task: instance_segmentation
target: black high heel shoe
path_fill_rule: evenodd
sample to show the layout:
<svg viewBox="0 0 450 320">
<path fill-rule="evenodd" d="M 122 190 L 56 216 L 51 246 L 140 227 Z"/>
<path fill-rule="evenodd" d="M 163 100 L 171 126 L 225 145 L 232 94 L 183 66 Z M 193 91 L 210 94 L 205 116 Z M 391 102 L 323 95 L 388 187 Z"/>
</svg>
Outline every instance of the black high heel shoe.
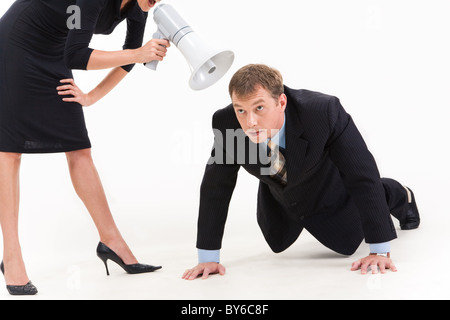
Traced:
<svg viewBox="0 0 450 320">
<path fill-rule="evenodd" d="M 107 275 L 110 276 L 109 270 L 107 264 L 108 259 L 113 261 L 121 267 L 129 274 L 135 274 L 148 273 L 153 272 L 162 268 L 161 266 L 156 266 L 140 264 L 126 265 L 120 257 L 113 251 L 100 241 L 97 248 L 97 256 L 104 262 L 106 269 Z"/>
<path fill-rule="evenodd" d="M 10 295 L 36 295 L 38 292 L 37 288 L 33 285 L 31 281 L 29 281 L 26 285 L 22 286 L 18 286 L 8 285 L 6 286 L 8 291 Z M 0 265 L 1 272 L 4 274 L 4 267 L 3 260 Z"/>
</svg>

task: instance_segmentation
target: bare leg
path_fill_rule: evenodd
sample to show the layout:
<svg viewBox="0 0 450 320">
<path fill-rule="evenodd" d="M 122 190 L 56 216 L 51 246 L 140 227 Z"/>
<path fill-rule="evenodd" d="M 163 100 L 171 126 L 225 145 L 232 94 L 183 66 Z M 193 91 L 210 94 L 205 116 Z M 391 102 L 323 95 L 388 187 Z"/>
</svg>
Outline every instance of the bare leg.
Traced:
<svg viewBox="0 0 450 320">
<path fill-rule="evenodd" d="M 16 285 L 21 286 L 27 284 L 29 280 L 26 271 L 21 251 L 19 240 L 18 225 L 19 203 L 20 194 L 19 177 L 21 158 L 21 154 L 0 152 L 0 221 L 2 229 L 4 250 L 3 251 L 3 259 L 5 271 L 5 280 L 7 285 Z"/>
<path fill-rule="evenodd" d="M 126 264 L 134 264 L 138 263 L 122 237 L 113 219 L 99 176 L 92 159 L 91 154 L 91 149 L 85 149 L 66 153 L 71 177 L 74 188 L 80 198 L 83 202 L 90 214 L 95 224 L 100 236 L 100 241 L 117 253 Z"/>
</svg>

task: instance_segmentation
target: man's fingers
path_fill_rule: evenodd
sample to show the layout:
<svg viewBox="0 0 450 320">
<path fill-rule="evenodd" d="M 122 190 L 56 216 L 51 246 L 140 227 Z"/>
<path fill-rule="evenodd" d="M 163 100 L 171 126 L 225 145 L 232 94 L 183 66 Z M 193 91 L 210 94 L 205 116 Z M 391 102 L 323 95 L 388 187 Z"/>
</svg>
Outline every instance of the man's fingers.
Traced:
<svg viewBox="0 0 450 320">
<path fill-rule="evenodd" d="M 210 272 L 211 272 L 209 268 L 206 267 L 203 272 L 202 279 L 204 280 L 208 279 Z"/>
<path fill-rule="evenodd" d="M 383 275 L 384 274 L 386 273 L 386 267 L 384 263 L 380 263 L 379 265 L 380 271 Z"/>
<path fill-rule="evenodd" d="M 199 273 L 195 270 L 197 269 L 189 269 L 185 271 L 182 277 L 182 279 L 188 280 L 192 280 L 196 278 L 198 274 Z"/>
<path fill-rule="evenodd" d="M 192 270 L 190 269 L 188 269 L 183 273 L 182 278 L 183 279 L 187 279 L 190 274 Z"/>
<path fill-rule="evenodd" d="M 369 262 L 363 262 L 361 266 L 361 272 L 362 274 L 366 274 L 368 270 L 368 268 L 370 264 Z"/>
<path fill-rule="evenodd" d="M 367 274 L 370 266 L 371 274 L 376 274 L 380 271 L 383 275 L 387 272 L 387 268 L 394 272 L 398 272 L 396 267 L 390 258 L 381 257 L 372 255 L 367 257 L 354 262 L 353 263 L 351 269 L 352 271 L 356 271 L 360 268 L 361 270 L 361 274 Z"/>
<path fill-rule="evenodd" d="M 197 269 L 193 269 L 188 278 L 188 280 L 193 280 L 197 278 L 200 273 L 201 272 L 197 271 Z"/>
<path fill-rule="evenodd" d="M 372 273 L 373 274 L 378 274 L 378 265 L 376 264 L 371 264 L 370 269 L 371 267 Z"/>
<path fill-rule="evenodd" d="M 222 265 L 219 265 L 219 274 L 223 276 L 223 274 L 224 276 L 226 272 L 226 268 Z"/>
<path fill-rule="evenodd" d="M 353 262 L 351 269 L 351 271 L 355 271 L 359 269 L 361 265 L 361 260 L 360 260 Z"/>
<path fill-rule="evenodd" d="M 202 275 L 202 279 L 208 279 L 210 275 L 219 273 L 221 275 L 225 275 L 226 270 L 224 266 L 220 264 L 216 263 L 203 263 L 201 264 L 200 264 L 194 268 L 186 270 L 182 276 L 182 279 L 189 280 L 193 280 Z"/>
<path fill-rule="evenodd" d="M 396 272 L 398 271 L 396 267 L 392 261 L 389 267 L 391 270 L 391 271 Z"/>
</svg>

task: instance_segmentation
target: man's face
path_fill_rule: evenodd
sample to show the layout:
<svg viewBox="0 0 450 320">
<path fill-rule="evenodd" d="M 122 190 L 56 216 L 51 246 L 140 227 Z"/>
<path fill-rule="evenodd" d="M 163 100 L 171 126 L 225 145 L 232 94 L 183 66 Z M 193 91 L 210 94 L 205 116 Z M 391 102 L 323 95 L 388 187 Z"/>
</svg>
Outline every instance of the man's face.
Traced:
<svg viewBox="0 0 450 320">
<path fill-rule="evenodd" d="M 284 122 L 284 114 L 287 103 L 287 98 L 283 93 L 277 100 L 272 96 L 269 91 L 260 86 L 257 86 L 252 94 L 245 97 L 237 97 L 234 92 L 232 95 L 232 101 L 237 118 L 242 128 L 251 141 L 258 144 L 263 142 L 277 134 L 282 127 Z"/>
</svg>

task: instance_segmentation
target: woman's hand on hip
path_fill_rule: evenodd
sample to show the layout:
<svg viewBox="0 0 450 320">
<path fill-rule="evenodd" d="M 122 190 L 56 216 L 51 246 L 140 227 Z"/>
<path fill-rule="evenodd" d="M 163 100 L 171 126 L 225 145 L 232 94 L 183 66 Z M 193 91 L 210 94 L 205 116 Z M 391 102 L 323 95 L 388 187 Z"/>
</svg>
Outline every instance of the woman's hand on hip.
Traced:
<svg viewBox="0 0 450 320">
<path fill-rule="evenodd" d="M 58 94 L 62 96 L 66 96 L 71 95 L 74 97 L 66 97 L 62 99 L 65 102 L 76 102 L 82 105 L 83 106 L 89 106 L 93 104 L 94 102 L 91 98 L 89 94 L 86 94 L 75 84 L 74 79 L 64 79 L 60 81 L 60 82 L 64 84 L 56 88 L 58 90 Z"/>
</svg>

